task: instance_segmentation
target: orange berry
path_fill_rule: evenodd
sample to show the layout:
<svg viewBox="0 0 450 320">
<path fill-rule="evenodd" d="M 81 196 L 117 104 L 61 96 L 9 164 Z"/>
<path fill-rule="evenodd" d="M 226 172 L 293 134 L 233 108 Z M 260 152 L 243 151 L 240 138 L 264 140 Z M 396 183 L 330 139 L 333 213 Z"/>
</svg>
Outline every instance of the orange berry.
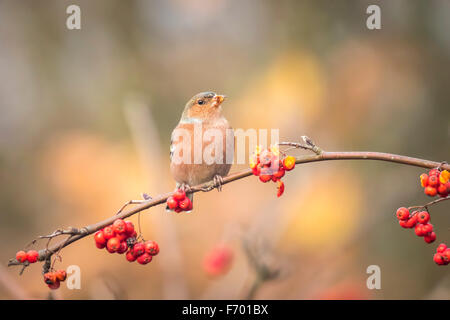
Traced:
<svg viewBox="0 0 450 320">
<path fill-rule="evenodd" d="M 57 280 L 61 281 L 65 281 L 65 280 L 67 276 L 67 275 L 66 271 L 61 269 L 62 270 L 57 270 L 55 274 L 56 274 L 56 276 Z"/>
<path fill-rule="evenodd" d="M 424 173 L 420 175 L 420 179 L 421 185 L 422 187 L 426 187 L 428 184 L 428 175 L 425 173 Z"/>
<path fill-rule="evenodd" d="M 427 186 L 424 191 L 426 195 L 431 196 L 431 197 L 436 196 L 437 192 L 437 189 L 431 186 Z"/>
<path fill-rule="evenodd" d="M 295 157 L 291 156 L 287 156 L 283 161 L 283 167 L 288 171 L 289 171 L 295 168 L 295 161 L 296 161 Z"/>
</svg>

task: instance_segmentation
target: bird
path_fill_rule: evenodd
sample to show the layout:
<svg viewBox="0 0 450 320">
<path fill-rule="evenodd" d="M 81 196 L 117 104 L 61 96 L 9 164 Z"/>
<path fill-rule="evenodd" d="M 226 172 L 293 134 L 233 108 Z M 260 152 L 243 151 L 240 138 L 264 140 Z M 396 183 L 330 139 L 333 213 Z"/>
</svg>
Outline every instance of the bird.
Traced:
<svg viewBox="0 0 450 320">
<path fill-rule="evenodd" d="M 226 96 L 217 94 L 211 91 L 196 94 L 187 102 L 178 124 L 173 131 L 171 136 L 170 157 L 170 170 L 173 177 L 176 182 L 176 188 L 186 191 L 186 196 L 193 202 L 193 193 L 189 192 L 191 186 L 198 185 L 212 180 L 211 188 L 217 187 L 221 192 L 223 177 L 227 175 L 231 167 L 231 163 L 234 155 L 234 133 L 232 127 L 222 113 L 222 104 Z M 211 155 L 215 161 L 204 159 L 204 152 Z"/>
</svg>

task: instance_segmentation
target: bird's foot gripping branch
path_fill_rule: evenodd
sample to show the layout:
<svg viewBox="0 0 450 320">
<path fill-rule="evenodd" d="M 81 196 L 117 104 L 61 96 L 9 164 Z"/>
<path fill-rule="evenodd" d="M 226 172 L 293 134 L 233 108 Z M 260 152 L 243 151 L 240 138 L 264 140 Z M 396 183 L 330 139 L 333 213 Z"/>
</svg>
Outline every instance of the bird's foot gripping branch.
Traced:
<svg viewBox="0 0 450 320">
<path fill-rule="evenodd" d="M 429 221 L 429 206 L 449 199 L 450 187 L 450 165 L 444 162 L 438 162 L 388 153 L 372 152 L 327 152 L 316 146 L 312 140 L 303 135 L 302 142 L 282 142 L 268 149 L 257 148 L 255 152 L 250 158 L 250 168 L 224 177 L 218 184 L 213 181 L 190 187 L 186 190 L 165 193 L 152 198 L 147 196 L 144 200 L 130 201 L 120 209 L 118 213 L 107 219 L 84 227 L 79 229 L 75 228 L 61 229 L 32 241 L 29 245 L 35 245 L 38 239 L 47 239 L 45 247 L 40 250 L 19 251 L 14 259 L 10 260 L 8 266 L 22 266 L 21 273 L 30 265 L 39 261 L 43 263 L 44 282 L 52 289 L 59 287 L 59 282 L 65 278 L 63 273 L 54 268 L 55 262 L 61 259 L 61 250 L 67 246 L 87 236 L 94 234 L 95 245 L 99 248 L 104 248 L 112 253 L 124 254 L 128 261 L 137 261 L 141 264 L 148 264 L 159 251 L 158 245 L 153 241 L 145 241 L 141 233 L 136 232 L 132 223 L 124 220 L 152 207 L 164 204 L 174 208 L 180 208 L 174 212 L 189 211 L 193 208 L 187 196 L 197 192 L 208 192 L 225 184 L 254 175 L 258 176 L 259 180 L 263 182 L 273 181 L 277 183 L 279 196 L 283 195 L 284 185 L 281 179 L 287 171 L 293 170 L 295 166 L 312 162 L 339 160 L 375 160 L 391 162 L 431 169 L 428 174 L 422 174 L 420 178 L 426 194 L 430 196 L 439 196 L 440 198 L 422 206 L 398 209 L 397 214 L 401 226 L 407 228 L 415 228 L 416 234 L 423 237 L 426 242 L 430 243 L 434 241 L 436 236 Z M 450 260 L 450 251 L 444 243 L 437 248 L 434 260 L 437 264 L 442 265 L 448 264 Z M 302 149 L 313 153 L 295 158 L 287 153 L 293 149 Z M 65 240 L 51 245 L 51 240 L 66 236 Z M 132 209 L 124 210 L 129 205 L 135 205 Z"/>
</svg>

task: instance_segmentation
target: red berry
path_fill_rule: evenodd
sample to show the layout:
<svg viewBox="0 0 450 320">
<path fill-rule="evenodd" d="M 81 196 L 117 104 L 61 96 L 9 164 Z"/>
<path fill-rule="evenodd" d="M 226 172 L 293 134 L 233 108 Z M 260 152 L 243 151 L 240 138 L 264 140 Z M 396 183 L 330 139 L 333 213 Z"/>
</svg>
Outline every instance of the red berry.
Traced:
<svg viewBox="0 0 450 320">
<path fill-rule="evenodd" d="M 410 217 L 410 213 L 408 209 L 404 207 L 402 207 L 398 209 L 396 213 L 398 219 L 401 220 L 408 220 Z"/>
<path fill-rule="evenodd" d="M 428 176 L 430 177 L 431 176 L 438 176 L 440 175 L 440 171 L 437 169 L 431 169 L 429 172 Z"/>
<path fill-rule="evenodd" d="M 433 259 L 436 264 L 440 265 L 444 265 L 445 263 L 441 254 L 440 253 L 436 253 L 435 255 L 434 253 Z"/>
<path fill-rule="evenodd" d="M 259 162 L 252 170 L 252 171 L 255 176 L 259 176 L 261 172 L 261 165 Z"/>
<path fill-rule="evenodd" d="M 154 241 L 149 240 L 144 243 L 145 248 L 145 252 L 153 256 L 157 255 L 159 252 L 159 248 L 158 244 Z"/>
<path fill-rule="evenodd" d="M 433 187 L 429 186 L 427 186 L 424 190 L 425 194 L 432 197 L 437 195 L 437 189 Z"/>
<path fill-rule="evenodd" d="M 101 231 L 97 231 L 94 235 L 94 239 L 96 243 L 96 244 L 105 245 L 107 241 L 107 240 L 104 236 L 104 235 L 103 231 L 99 230 Z"/>
<path fill-rule="evenodd" d="M 277 172 L 273 173 L 273 177 L 277 178 L 278 179 L 282 178 L 285 174 L 285 169 L 282 167 L 280 167 Z"/>
<path fill-rule="evenodd" d="M 428 175 L 425 173 L 424 173 L 420 175 L 420 179 L 421 185 L 422 187 L 426 187 L 428 184 Z"/>
<path fill-rule="evenodd" d="M 218 246 L 208 253 L 205 257 L 203 264 L 204 271 L 211 276 L 218 276 L 227 273 L 231 266 L 233 259 L 233 253 L 230 248 L 223 246 Z"/>
<path fill-rule="evenodd" d="M 436 252 L 439 253 L 443 253 L 447 248 L 446 244 L 442 243 L 437 247 L 437 248 Z"/>
<path fill-rule="evenodd" d="M 439 177 L 436 175 L 431 175 L 430 177 L 429 175 L 428 182 L 428 186 L 435 187 L 437 187 L 439 184 Z"/>
<path fill-rule="evenodd" d="M 167 200 L 167 205 L 169 209 L 173 210 L 177 208 L 178 206 L 178 201 L 173 198 L 175 197 L 169 197 Z"/>
<path fill-rule="evenodd" d="M 152 256 L 151 255 L 147 253 L 144 253 L 137 258 L 137 262 L 143 265 L 147 264 L 147 263 L 151 262 L 152 258 Z"/>
<path fill-rule="evenodd" d="M 27 259 L 29 263 L 33 263 L 37 262 L 39 257 L 39 253 L 35 250 L 29 250 L 27 253 Z"/>
<path fill-rule="evenodd" d="M 120 219 L 116 219 L 113 224 L 112 227 L 112 228 L 116 234 L 121 234 L 126 232 L 126 224 L 124 220 Z"/>
<path fill-rule="evenodd" d="M 260 181 L 264 182 L 265 183 L 271 180 L 272 178 L 271 170 L 268 168 L 264 167 L 263 169 L 262 167 L 259 177 Z"/>
<path fill-rule="evenodd" d="M 442 253 L 442 257 L 443 259 L 446 263 L 447 265 L 450 261 L 450 248 L 448 248 Z"/>
<path fill-rule="evenodd" d="M 183 211 L 180 207 L 179 207 L 178 207 L 173 210 L 177 213 L 179 213 Z"/>
<path fill-rule="evenodd" d="M 115 233 L 112 227 L 113 226 L 108 226 L 103 229 L 103 233 L 104 237 L 107 241 L 115 236 Z"/>
<path fill-rule="evenodd" d="M 417 215 L 418 214 L 414 215 L 407 220 L 406 225 L 407 228 L 412 228 L 416 226 L 417 222 Z"/>
<path fill-rule="evenodd" d="M 120 240 L 116 237 L 109 239 L 107 243 L 107 249 L 110 253 L 117 252 L 120 246 Z"/>
<path fill-rule="evenodd" d="M 435 232 L 431 232 L 430 234 L 425 236 L 424 238 L 425 242 L 430 243 L 434 242 L 436 240 L 436 236 Z"/>
<path fill-rule="evenodd" d="M 124 233 L 116 235 L 116 238 L 118 238 L 120 242 L 124 241 L 130 237 L 127 233 Z"/>
<path fill-rule="evenodd" d="M 58 281 L 53 282 L 55 283 L 49 284 L 48 283 L 48 287 L 53 290 L 55 290 L 59 288 L 60 286 L 60 281 L 56 280 Z"/>
<path fill-rule="evenodd" d="M 145 247 L 143 243 L 141 242 L 136 243 L 133 247 L 133 251 L 136 256 L 138 256 L 142 255 L 145 251 Z"/>
<path fill-rule="evenodd" d="M 284 192 L 285 188 L 284 183 L 280 180 L 278 181 L 277 190 L 277 197 L 280 197 Z"/>
<path fill-rule="evenodd" d="M 16 253 L 16 260 L 21 263 L 25 262 L 27 259 L 27 254 L 26 252 L 21 250 Z"/>
<path fill-rule="evenodd" d="M 425 223 L 427 224 L 423 224 L 422 229 L 422 230 L 424 234 L 424 235 L 428 235 L 427 234 L 432 232 L 433 230 L 433 225 L 429 223 Z"/>
<path fill-rule="evenodd" d="M 426 233 L 425 231 L 424 233 L 423 226 L 425 226 L 421 224 L 417 224 L 415 228 L 415 234 L 420 237 L 425 235 Z"/>
<path fill-rule="evenodd" d="M 439 187 L 438 185 L 437 191 L 441 196 L 446 197 L 448 194 L 447 188 L 446 184 L 439 184 Z"/>
<path fill-rule="evenodd" d="M 399 223 L 401 227 L 405 228 L 409 228 L 408 226 L 408 222 L 405 220 L 399 220 Z"/>
<path fill-rule="evenodd" d="M 179 206 L 182 210 L 186 211 L 190 206 L 191 204 L 191 200 L 187 197 L 185 198 L 179 202 Z"/>
<path fill-rule="evenodd" d="M 61 269 L 62 270 L 57 270 L 55 274 L 57 279 L 57 280 L 61 281 L 65 281 L 65 280 L 67 276 L 67 275 L 66 271 Z"/>
<path fill-rule="evenodd" d="M 179 201 L 183 200 L 186 196 L 185 191 L 181 189 L 178 189 L 174 192 L 173 197 L 174 199 L 178 201 Z"/>
<path fill-rule="evenodd" d="M 127 245 L 126 241 L 122 241 L 121 243 L 120 241 L 119 249 L 118 247 L 117 253 L 121 254 L 125 253 L 128 249 L 128 245 Z"/>
<path fill-rule="evenodd" d="M 134 262 L 137 258 L 137 256 L 135 255 L 133 250 L 129 250 L 126 254 L 126 259 L 130 262 Z"/>
<path fill-rule="evenodd" d="M 56 273 L 52 272 L 48 272 L 44 274 L 44 282 L 47 284 L 54 284 L 57 280 L 58 282 L 56 275 Z"/>
<path fill-rule="evenodd" d="M 133 223 L 130 221 L 125 221 L 126 225 L 126 234 L 130 236 L 134 233 L 135 230 L 134 227 Z"/>
<path fill-rule="evenodd" d="M 106 247 L 106 243 L 104 244 L 100 244 L 96 242 L 96 247 L 100 249 L 102 249 Z"/>
<path fill-rule="evenodd" d="M 418 218 L 417 218 L 419 223 L 426 224 L 430 220 L 430 216 L 428 212 L 426 211 L 422 211 L 417 214 Z"/>
</svg>

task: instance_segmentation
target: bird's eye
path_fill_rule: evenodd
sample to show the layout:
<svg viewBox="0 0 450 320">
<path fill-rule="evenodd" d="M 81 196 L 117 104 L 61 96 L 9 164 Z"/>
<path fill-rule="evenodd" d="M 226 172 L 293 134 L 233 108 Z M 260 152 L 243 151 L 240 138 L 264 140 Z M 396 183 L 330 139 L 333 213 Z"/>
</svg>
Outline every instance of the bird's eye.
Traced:
<svg viewBox="0 0 450 320">
<path fill-rule="evenodd" d="M 197 104 L 199 105 L 203 105 L 204 104 L 204 100 L 198 100 Z"/>
</svg>

